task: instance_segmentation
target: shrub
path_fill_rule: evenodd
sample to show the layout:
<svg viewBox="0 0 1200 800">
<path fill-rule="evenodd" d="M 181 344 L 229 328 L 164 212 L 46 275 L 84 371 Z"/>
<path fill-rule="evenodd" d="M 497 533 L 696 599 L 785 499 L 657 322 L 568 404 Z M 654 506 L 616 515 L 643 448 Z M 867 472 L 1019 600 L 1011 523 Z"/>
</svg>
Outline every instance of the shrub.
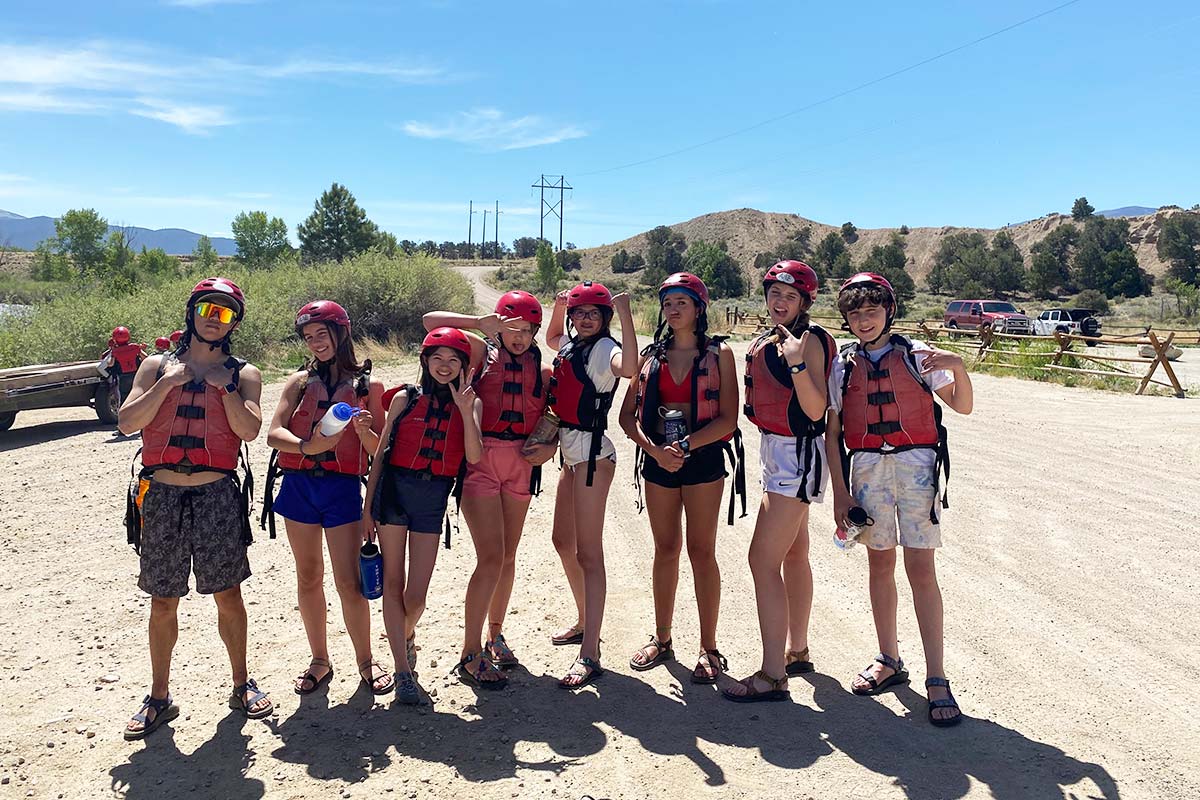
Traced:
<svg viewBox="0 0 1200 800">
<path fill-rule="evenodd" d="M 1093 289 L 1087 289 L 1082 291 L 1075 297 L 1073 302 L 1076 307 L 1091 309 L 1098 315 L 1107 315 L 1111 313 L 1111 309 L 1109 301 L 1103 292 Z"/>
</svg>

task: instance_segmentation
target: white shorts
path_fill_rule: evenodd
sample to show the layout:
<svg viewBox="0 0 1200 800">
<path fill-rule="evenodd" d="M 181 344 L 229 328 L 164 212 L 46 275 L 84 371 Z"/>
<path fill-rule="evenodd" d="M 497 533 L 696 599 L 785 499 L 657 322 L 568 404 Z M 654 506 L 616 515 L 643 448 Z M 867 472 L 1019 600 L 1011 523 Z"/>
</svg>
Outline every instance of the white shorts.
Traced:
<svg viewBox="0 0 1200 800">
<path fill-rule="evenodd" d="M 814 437 L 808 444 L 808 470 L 802 481 L 801 473 L 804 467 L 803 453 L 797 453 L 797 438 L 762 432 L 759 451 L 762 468 L 762 483 L 764 491 L 790 497 L 807 498 L 808 503 L 820 503 L 824 500 L 828 478 L 828 470 L 823 436 Z"/>
<path fill-rule="evenodd" d="M 560 430 L 560 451 L 565 466 L 569 467 L 588 461 L 592 442 L 592 433 L 566 428 Z M 615 447 L 607 435 L 602 435 L 600 452 L 597 456 L 597 460 L 608 458 L 616 463 Z"/>
</svg>

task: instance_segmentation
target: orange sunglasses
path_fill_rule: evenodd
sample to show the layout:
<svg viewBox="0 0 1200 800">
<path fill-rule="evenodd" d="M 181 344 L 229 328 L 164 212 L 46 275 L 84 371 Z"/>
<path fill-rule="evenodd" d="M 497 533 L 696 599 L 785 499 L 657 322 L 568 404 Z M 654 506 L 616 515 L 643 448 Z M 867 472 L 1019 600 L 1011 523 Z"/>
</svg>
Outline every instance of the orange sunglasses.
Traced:
<svg viewBox="0 0 1200 800">
<path fill-rule="evenodd" d="M 195 305 L 195 313 L 200 318 L 216 319 L 219 323 L 226 324 L 230 323 L 234 320 L 236 313 L 234 309 L 211 302 L 200 302 Z"/>
</svg>

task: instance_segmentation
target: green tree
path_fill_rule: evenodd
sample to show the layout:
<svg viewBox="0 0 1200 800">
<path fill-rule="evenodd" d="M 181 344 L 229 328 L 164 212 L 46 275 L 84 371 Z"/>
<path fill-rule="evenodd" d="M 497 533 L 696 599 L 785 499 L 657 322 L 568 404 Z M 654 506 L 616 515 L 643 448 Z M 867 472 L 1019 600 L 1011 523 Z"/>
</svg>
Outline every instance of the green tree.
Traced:
<svg viewBox="0 0 1200 800">
<path fill-rule="evenodd" d="M 839 234 L 831 231 L 819 242 L 813 252 L 811 264 L 818 275 L 842 277 L 839 273 L 839 268 L 844 266 L 848 269 L 849 259 L 845 242 Z"/>
<path fill-rule="evenodd" d="M 656 287 L 669 275 L 682 270 L 684 256 L 687 246 L 684 236 L 666 226 L 658 226 L 647 233 L 648 245 L 646 256 L 646 267 L 640 280 L 643 284 Z"/>
<path fill-rule="evenodd" d="M 193 252 L 193 263 L 202 271 L 210 274 L 219 262 L 219 256 L 209 237 L 205 235 L 200 235 Z"/>
<path fill-rule="evenodd" d="M 883 246 L 875 245 L 860 267 L 860 271 L 876 272 L 886 278 L 892 286 L 897 298 L 897 316 L 903 314 L 907 305 L 915 296 L 915 283 L 906 270 L 907 257 L 903 245 L 898 241 L 899 237 L 894 237 L 892 241 Z"/>
<path fill-rule="evenodd" d="M 1200 283 L 1200 215 L 1192 213 L 1177 213 L 1166 217 L 1161 224 L 1156 248 L 1158 256 L 1161 260 L 1170 264 L 1169 274 L 1178 280 L 1192 284 Z"/>
<path fill-rule="evenodd" d="M 581 268 L 581 255 L 576 249 L 569 250 L 565 249 L 555 253 L 556 262 L 565 271 L 574 271 Z"/>
<path fill-rule="evenodd" d="M 1195 318 L 1200 312 L 1200 288 L 1170 276 L 1164 281 L 1164 287 L 1168 293 L 1175 297 L 1179 315 L 1187 319 Z"/>
<path fill-rule="evenodd" d="M 522 259 L 532 257 L 536 255 L 539 239 L 532 237 L 521 237 L 513 240 L 513 250 L 517 258 Z"/>
<path fill-rule="evenodd" d="M 1135 255 L 1128 243 L 1129 229 L 1128 221 L 1124 219 L 1108 219 L 1092 215 L 1086 222 L 1071 263 L 1071 281 L 1080 289 L 1098 289 L 1110 298 L 1120 295 L 1131 297 L 1147 294 L 1151 291 L 1152 277 L 1140 268 Z"/>
<path fill-rule="evenodd" d="M 1008 233 L 1002 230 L 996 233 L 992 240 L 986 283 L 992 293 L 1003 296 L 1011 294 L 1021 289 L 1025 282 L 1024 258 L 1019 248 Z"/>
<path fill-rule="evenodd" d="M 623 248 L 612 257 L 610 264 L 614 273 L 633 273 L 645 267 L 645 261 L 643 256 L 639 253 L 630 254 Z"/>
<path fill-rule="evenodd" d="M 168 254 L 161 248 L 148 249 L 144 246 L 136 258 L 135 268 L 139 276 L 148 276 L 156 279 L 176 276 L 180 274 L 181 268 L 179 259 Z"/>
<path fill-rule="evenodd" d="M 844 240 L 849 243 L 852 243 L 858 239 L 857 227 L 851 222 L 846 222 L 841 227 L 841 235 Z"/>
<path fill-rule="evenodd" d="M 108 223 L 93 209 L 71 209 L 55 222 L 57 245 L 60 251 L 69 256 L 77 272 L 84 276 L 95 276 L 103 271 L 105 256 L 103 241 L 108 229 Z"/>
<path fill-rule="evenodd" d="M 129 238 L 124 230 L 116 229 L 109 233 L 105 243 L 103 265 L 103 271 L 108 277 L 121 275 L 129 277 L 132 281 L 131 268 L 135 261 L 136 256 Z"/>
<path fill-rule="evenodd" d="M 548 242 L 543 241 L 538 244 L 536 252 L 536 277 L 539 289 L 545 293 L 553 292 L 557 289 L 558 281 L 565 279 L 565 273 L 559 265 Z"/>
<path fill-rule="evenodd" d="M 1056 296 L 1056 290 L 1066 284 L 1067 278 L 1066 270 L 1061 265 L 1051 254 L 1043 251 L 1034 253 L 1027 281 L 1028 289 L 1036 296 L 1040 298 L 1052 298 Z"/>
<path fill-rule="evenodd" d="M 389 258 L 395 258 L 401 250 L 401 246 L 395 235 L 386 231 L 380 231 L 376 237 L 373 246 L 377 250 Z"/>
<path fill-rule="evenodd" d="M 1108 315 L 1111 311 L 1111 307 L 1108 299 L 1103 293 L 1093 289 L 1087 289 L 1078 293 L 1072 302 L 1075 307 L 1090 309 L 1098 315 Z"/>
<path fill-rule="evenodd" d="M 372 248 L 376 244 L 380 230 L 367 216 L 350 191 L 344 186 L 336 182 L 315 201 L 313 213 L 297 227 L 301 253 L 306 262 L 333 261 L 340 263 Z"/>
<path fill-rule="evenodd" d="M 59 252 L 56 241 L 52 238 L 41 241 L 36 247 L 30 272 L 32 279 L 40 281 L 65 281 L 71 279 L 71 264 L 65 255 Z"/>
<path fill-rule="evenodd" d="M 699 240 L 691 242 L 687 250 L 684 265 L 685 270 L 696 275 L 706 284 L 713 299 L 736 297 L 744 295 L 746 291 L 746 281 L 740 265 L 728 252 L 727 243 L 723 240 L 715 244 Z"/>
<path fill-rule="evenodd" d="M 1095 210 L 1093 206 L 1087 201 L 1086 197 L 1080 197 L 1075 200 L 1071 211 L 1071 215 L 1074 220 L 1082 222 L 1092 217 Z"/>
<path fill-rule="evenodd" d="M 234 219 L 231 226 L 237 249 L 238 258 L 250 269 L 264 268 L 273 265 L 278 258 L 291 250 L 286 223 L 279 217 L 269 217 L 263 211 L 240 212 Z"/>
</svg>

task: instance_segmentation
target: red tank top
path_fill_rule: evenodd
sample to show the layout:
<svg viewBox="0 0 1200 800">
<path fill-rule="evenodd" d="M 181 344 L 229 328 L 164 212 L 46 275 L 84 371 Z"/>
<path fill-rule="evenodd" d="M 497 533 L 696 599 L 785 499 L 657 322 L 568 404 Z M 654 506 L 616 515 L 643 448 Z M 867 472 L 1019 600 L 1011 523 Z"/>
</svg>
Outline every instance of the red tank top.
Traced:
<svg viewBox="0 0 1200 800">
<path fill-rule="evenodd" d="M 659 403 L 688 403 L 692 402 L 691 389 L 691 369 L 680 384 L 675 383 L 669 367 L 665 362 L 659 369 L 658 383 L 659 397 Z"/>
</svg>

